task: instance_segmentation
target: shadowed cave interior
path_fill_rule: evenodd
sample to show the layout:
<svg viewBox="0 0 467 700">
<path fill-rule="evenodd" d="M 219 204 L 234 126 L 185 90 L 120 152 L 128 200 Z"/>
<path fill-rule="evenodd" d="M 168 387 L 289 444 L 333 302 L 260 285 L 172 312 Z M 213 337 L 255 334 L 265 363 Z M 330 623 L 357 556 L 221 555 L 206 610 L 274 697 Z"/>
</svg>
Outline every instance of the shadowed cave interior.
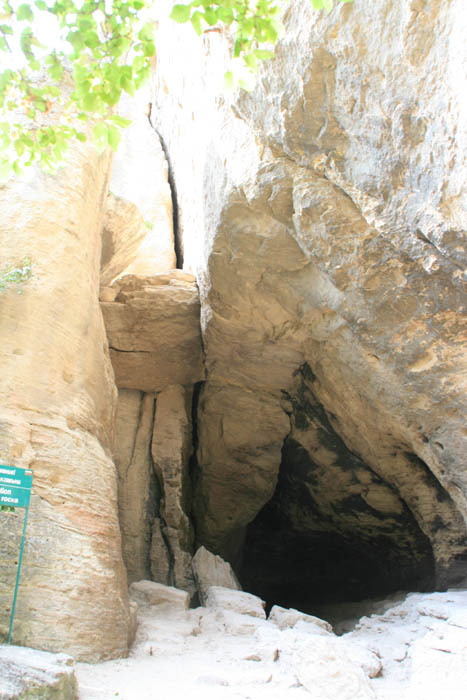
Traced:
<svg viewBox="0 0 467 700">
<path fill-rule="evenodd" d="M 243 560 L 240 577 L 244 589 L 259 596 L 266 601 L 269 608 L 274 604 L 298 609 L 311 614 L 318 614 L 320 606 L 369 598 L 383 597 L 400 590 L 421 591 L 434 590 L 434 561 L 430 543 L 408 511 L 404 509 L 396 523 L 387 523 L 386 531 L 393 525 L 392 533 L 368 531 L 359 523 L 365 516 L 366 504 L 360 496 L 344 496 L 338 505 L 333 503 L 334 517 L 327 515 L 330 504 L 317 502 L 308 484 L 304 485 L 301 476 L 307 462 L 312 467 L 304 451 L 293 439 L 289 439 L 284 446 L 278 482 L 274 496 L 263 508 L 248 528 L 243 551 Z M 314 519 L 322 521 L 314 528 L 310 525 Z M 354 528 L 348 526 L 347 520 L 355 520 Z M 339 523 L 339 515 L 347 516 Z"/>
<path fill-rule="evenodd" d="M 429 591 L 435 588 L 435 565 L 431 543 L 421 529 L 411 511 L 392 486 L 381 479 L 357 456 L 348 449 L 333 428 L 321 405 L 315 399 L 308 382 L 304 381 L 292 403 L 292 431 L 284 443 L 277 485 L 273 496 L 247 528 L 240 570 L 240 579 L 244 589 L 261 597 L 269 608 L 275 604 L 318 615 L 322 606 L 387 596 L 398 591 Z"/>
</svg>

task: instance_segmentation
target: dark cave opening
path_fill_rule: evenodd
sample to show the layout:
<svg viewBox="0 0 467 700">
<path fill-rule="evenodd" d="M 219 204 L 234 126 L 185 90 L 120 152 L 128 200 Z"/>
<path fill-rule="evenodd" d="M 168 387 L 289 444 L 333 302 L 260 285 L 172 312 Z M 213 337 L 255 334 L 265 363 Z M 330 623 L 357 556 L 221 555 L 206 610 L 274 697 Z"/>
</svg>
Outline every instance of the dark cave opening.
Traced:
<svg viewBox="0 0 467 700">
<path fill-rule="evenodd" d="M 331 468 L 322 468 L 314 462 L 309 453 L 294 439 L 288 438 L 284 445 L 277 486 L 273 496 L 248 527 L 244 545 L 240 579 L 244 589 L 261 597 L 269 608 L 274 604 L 318 615 L 322 606 L 385 597 L 398 591 L 423 591 L 434 590 L 434 564 L 432 548 L 428 539 L 422 532 L 410 511 L 394 497 L 389 487 L 371 475 L 373 489 L 377 489 L 383 503 L 383 495 L 389 495 L 396 504 L 392 513 L 386 507 L 380 512 L 364 499 L 365 489 L 358 490 L 358 482 L 362 477 L 363 464 L 346 464 L 342 490 L 328 487 L 329 474 L 334 487 L 342 475 L 334 463 Z"/>
</svg>

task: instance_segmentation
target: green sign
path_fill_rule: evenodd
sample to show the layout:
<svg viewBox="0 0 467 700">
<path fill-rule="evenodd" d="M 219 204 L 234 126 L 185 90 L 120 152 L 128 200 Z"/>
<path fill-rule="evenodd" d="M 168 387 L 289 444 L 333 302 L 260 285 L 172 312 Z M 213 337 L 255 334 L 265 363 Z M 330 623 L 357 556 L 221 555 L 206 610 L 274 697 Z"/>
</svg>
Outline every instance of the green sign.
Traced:
<svg viewBox="0 0 467 700">
<path fill-rule="evenodd" d="M 15 588 L 12 607 L 8 637 L 8 644 L 11 643 L 12 632 L 18 588 L 24 545 L 33 475 L 31 470 L 24 469 L 6 465 L 0 465 L 0 505 L 3 506 L 26 508 L 25 513 L 16 580 Z"/>
<path fill-rule="evenodd" d="M 23 488 L 5 487 L 0 482 L 0 505 L 16 507 L 22 507 L 26 508 L 29 504 L 31 490 Z"/>
<path fill-rule="evenodd" d="M 33 473 L 31 470 L 18 468 L 5 465 L 0 465 L 0 485 L 31 489 L 32 485 Z"/>
</svg>

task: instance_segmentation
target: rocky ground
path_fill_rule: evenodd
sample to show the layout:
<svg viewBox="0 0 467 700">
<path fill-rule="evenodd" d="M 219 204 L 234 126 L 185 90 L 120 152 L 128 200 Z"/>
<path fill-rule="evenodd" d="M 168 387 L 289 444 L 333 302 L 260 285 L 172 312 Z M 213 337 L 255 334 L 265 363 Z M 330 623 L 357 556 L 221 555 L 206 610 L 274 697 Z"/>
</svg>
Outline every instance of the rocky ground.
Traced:
<svg viewBox="0 0 467 700">
<path fill-rule="evenodd" d="M 467 591 L 425 594 L 413 593 L 380 603 L 369 603 L 366 609 L 373 612 L 358 621 L 352 630 L 337 636 L 328 623 L 292 610 L 275 607 L 266 619 L 261 601 L 250 594 L 216 587 L 211 588 L 204 607 L 187 610 L 187 598 L 179 591 L 155 584 L 138 589 L 139 584 L 133 584 L 132 593 L 139 606 L 137 635 L 129 657 L 95 665 L 80 663 L 76 665 L 80 700 L 163 700 L 188 698 L 196 700 L 362 700 L 374 698 L 380 700 L 464 700 L 467 686 Z M 341 616 L 358 614 L 362 607 L 339 610 Z"/>
</svg>

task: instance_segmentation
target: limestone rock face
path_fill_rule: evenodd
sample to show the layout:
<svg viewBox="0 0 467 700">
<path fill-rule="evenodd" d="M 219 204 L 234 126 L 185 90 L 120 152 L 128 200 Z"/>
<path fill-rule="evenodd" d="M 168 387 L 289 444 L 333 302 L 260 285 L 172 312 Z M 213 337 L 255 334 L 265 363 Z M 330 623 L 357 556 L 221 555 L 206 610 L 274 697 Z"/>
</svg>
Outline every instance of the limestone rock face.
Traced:
<svg viewBox="0 0 467 700">
<path fill-rule="evenodd" d="M 168 166 L 159 136 L 151 124 L 148 107 L 151 101 L 151 90 L 149 85 L 137 92 L 134 97 L 124 94 L 119 105 L 119 114 L 132 122 L 122 133 L 122 140 L 114 157 L 110 185 L 110 190 L 115 196 L 131 203 L 136 207 L 142 220 L 144 237 L 134 255 L 125 262 L 126 274 L 149 275 L 157 274 L 176 267 L 176 259 L 174 246 L 172 199 L 171 189 L 168 180 Z M 129 235 L 125 231 L 124 238 Z"/>
<path fill-rule="evenodd" d="M 170 583 L 193 594 L 196 590 L 191 565 L 193 552 L 194 536 L 192 525 L 189 517 L 191 496 L 189 472 L 189 461 L 193 450 L 191 422 L 192 391 L 175 385 L 159 393 L 157 397 L 153 436 L 151 450 L 155 472 L 162 487 L 162 497 L 160 505 L 160 519 L 156 524 L 156 536 L 161 530 L 168 550 L 169 558 L 173 563 Z M 151 567 L 155 580 L 159 569 L 158 558 L 154 558 Z"/>
<path fill-rule="evenodd" d="M 466 46 L 462 36 L 467 22 L 462 1 L 420 3 L 408 0 L 395 4 L 376 2 L 340 4 L 328 15 L 314 13 L 308 2 L 294 2 L 284 12 L 285 32 L 273 60 L 261 68 L 257 88 L 248 94 L 223 95 L 215 82 L 223 70 L 226 45 L 221 34 L 213 33 L 192 60 L 185 82 L 175 78 L 169 67 L 191 40 L 184 28 L 171 31 L 169 46 L 162 19 L 158 40 L 159 80 L 155 112 L 174 167 L 186 259 L 198 273 L 207 379 L 200 399 L 195 514 L 199 543 L 234 562 L 244 560 L 242 584 L 272 602 L 291 607 L 283 571 L 296 567 L 296 598 L 338 596 L 330 584 L 343 576 L 337 561 L 346 562 L 346 596 L 373 594 L 378 589 L 461 585 L 467 578 L 467 490 L 465 414 L 465 297 L 464 276 L 467 182 L 466 151 L 466 102 L 457 76 L 465 74 Z M 214 69 L 208 78 L 196 78 L 205 65 Z M 268 589 L 258 582 L 262 575 L 275 583 Z M 193 245 L 200 230 L 205 232 L 204 244 Z M 188 143 L 198 149 L 187 162 Z M 277 488 L 273 501 L 255 517 Z M 195 182 L 195 193 L 184 184 Z"/>
<path fill-rule="evenodd" d="M 0 462 L 31 469 L 35 474 L 13 637 L 14 642 L 54 651 L 65 651 L 79 658 L 93 660 L 127 654 L 130 623 L 126 578 L 122 561 L 117 509 L 117 484 L 111 449 L 116 392 L 98 300 L 101 222 L 108 185 L 109 155 L 98 155 L 89 145 L 73 148 L 68 165 L 55 176 L 47 176 L 34 169 L 28 179 L 18 178 L 0 190 L 0 235 L 4 259 L 14 261 L 28 256 L 32 261 L 34 276 L 19 296 L 13 288 L 1 295 L 0 331 L 2 339 L 0 361 L 2 369 L 0 423 Z M 0 635 L 5 637 L 8 626 L 24 512 L 17 510 L 15 514 L 1 513 L 0 548 L 3 554 L 0 570 Z"/>
<path fill-rule="evenodd" d="M 200 311 L 198 290 L 193 277 L 178 270 L 173 270 L 169 273 L 148 277 L 126 276 L 118 281 L 118 293 L 114 302 L 101 302 L 110 349 L 110 354 L 118 388 L 137 389 L 146 392 L 160 391 L 172 384 L 193 384 L 203 379 L 204 374 L 199 315 Z"/>
<path fill-rule="evenodd" d="M 0 697 L 4 700 L 21 700 L 21 698 L 46 698 L 50 700 L 76 700 L 78 696 L 78 689 L 74 669 L 74 659 L 64 654 L 54 654 L 29 648 L 1 645 L 0 650 Z"/>
<path fill-rule="evenodd" d="M 102 234 L 101 275 L 100 284 L 104 287 L 108 286 L 128 267 L 129 263 L 135 260 L 138 249 L 147 234 L 147 228 L 140 212 L 136 206 L 128 201 L 109 193 L 106 202 L 106 211 Z"/>
<path fill-rule="evenodd" d="M 122 551 L 129 582 L 150 579 L 149 562 L 149 555 L 151 544 L 151 528 L 157 507 L 159 491 L 153 471 L 150 449 L 153 429 L 154 413 L 154 394 L 144 394 L 140 391 L 120 389 L 118 399 L 115 430 L 116 435 L 114 457 L 118 473 L 118 493 L 119 517 L 122 536 Z"/>
</svg>

